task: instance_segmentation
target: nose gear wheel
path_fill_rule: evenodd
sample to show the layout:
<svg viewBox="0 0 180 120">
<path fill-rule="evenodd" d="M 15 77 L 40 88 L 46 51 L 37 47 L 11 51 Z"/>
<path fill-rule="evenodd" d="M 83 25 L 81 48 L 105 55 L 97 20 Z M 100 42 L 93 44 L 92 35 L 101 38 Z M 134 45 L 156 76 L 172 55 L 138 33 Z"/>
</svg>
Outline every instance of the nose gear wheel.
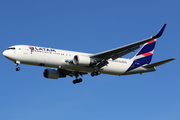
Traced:
<svg viewBox="0 0 180 120">
<path fill-rule="evenodd" d="M 16 69 L 14 70 L 19 71 L 20 69 L 20 67 L 18 67 L 20 63 L 20 61 L 15 61 L 14 63 L 16 67 Z"/>
</svg>

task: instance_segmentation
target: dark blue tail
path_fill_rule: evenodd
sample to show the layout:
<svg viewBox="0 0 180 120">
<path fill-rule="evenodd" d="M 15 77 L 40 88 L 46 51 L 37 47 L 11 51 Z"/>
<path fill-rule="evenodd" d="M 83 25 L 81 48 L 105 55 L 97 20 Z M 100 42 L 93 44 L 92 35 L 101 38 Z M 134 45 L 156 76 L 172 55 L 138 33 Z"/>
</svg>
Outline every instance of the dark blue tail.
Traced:
<svg viewBox="0 0 180 120">
<path fill-rule="evenodd" d="M 149 64 L 151 61 L 153 54 L 156 42 L 156 38 L 155 40 L 150 41 L 144 44 L 142 47 L 132 59 L 133 59 L 133 63 L 132 64 L 128 70 L 129 71 L 136 68 L 146 64 Z"/>
</svg>

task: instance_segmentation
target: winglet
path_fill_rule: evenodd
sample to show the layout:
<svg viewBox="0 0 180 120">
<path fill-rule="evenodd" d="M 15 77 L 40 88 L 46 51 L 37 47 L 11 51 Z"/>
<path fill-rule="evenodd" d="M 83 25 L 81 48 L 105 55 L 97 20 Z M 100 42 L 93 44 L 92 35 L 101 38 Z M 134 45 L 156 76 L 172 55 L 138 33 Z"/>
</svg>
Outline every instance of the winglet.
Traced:
<svg viewBox="0 0 180 120">
<path fill-rule="evenodd" d="M 156 35 L 151 37 L 151 38 L 155 39 L 161 37 L 161 36 L 163 33 L 167 24 L 164 24 L 163 26 Z"/>
</svg>

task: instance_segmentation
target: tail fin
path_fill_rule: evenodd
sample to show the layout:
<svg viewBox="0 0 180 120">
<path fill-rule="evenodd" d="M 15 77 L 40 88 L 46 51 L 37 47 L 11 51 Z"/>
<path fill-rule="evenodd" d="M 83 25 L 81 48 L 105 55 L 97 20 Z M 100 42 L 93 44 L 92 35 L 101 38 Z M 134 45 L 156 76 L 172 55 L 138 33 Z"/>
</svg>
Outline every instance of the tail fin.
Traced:
<svg viewBox="0 0 180 120">
<path fill-rule="evenodd" d="M 140 66 L 145 64 L 149 64 L 151 61 L 153 55 L 156 42 L 156 38 L 155 40 L 150 41 L 144 44 L 142 47 L 133 58 L 134 61 L 139 62 L 137 63 L 141 65 Z"/>
<path fill-rule="evenodd" d="M 144 44 L 142 47 L 133 58 L 132 57 L 133 62 L 129 69 L 126 71 L 129 71 L 133 69 L 137 68 L 143 65 L 148 64 L 150 63 L 153 55 L 156 42 L 157 39 L 153 40 L 152 40 Z"/>
</svg>

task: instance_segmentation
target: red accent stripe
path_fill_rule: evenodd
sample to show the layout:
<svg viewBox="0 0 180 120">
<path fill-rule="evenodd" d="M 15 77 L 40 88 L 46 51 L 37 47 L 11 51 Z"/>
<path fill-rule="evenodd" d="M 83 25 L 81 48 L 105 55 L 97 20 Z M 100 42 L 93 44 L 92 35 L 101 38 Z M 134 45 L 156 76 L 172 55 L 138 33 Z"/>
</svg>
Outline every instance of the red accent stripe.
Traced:
<svg viewBox="0 0 180 120">
<path fill-rule="evenodd" d="M 141 55 L 145 56 L 149 56 L 153 54 L 149 52 L 148 52 Z"/>
<path fill-rule="evenodd" d="M 151 40 L 153 41 L 146 42 L 149 44 L 157 41 L 155 40 Z"/>
</svg>

